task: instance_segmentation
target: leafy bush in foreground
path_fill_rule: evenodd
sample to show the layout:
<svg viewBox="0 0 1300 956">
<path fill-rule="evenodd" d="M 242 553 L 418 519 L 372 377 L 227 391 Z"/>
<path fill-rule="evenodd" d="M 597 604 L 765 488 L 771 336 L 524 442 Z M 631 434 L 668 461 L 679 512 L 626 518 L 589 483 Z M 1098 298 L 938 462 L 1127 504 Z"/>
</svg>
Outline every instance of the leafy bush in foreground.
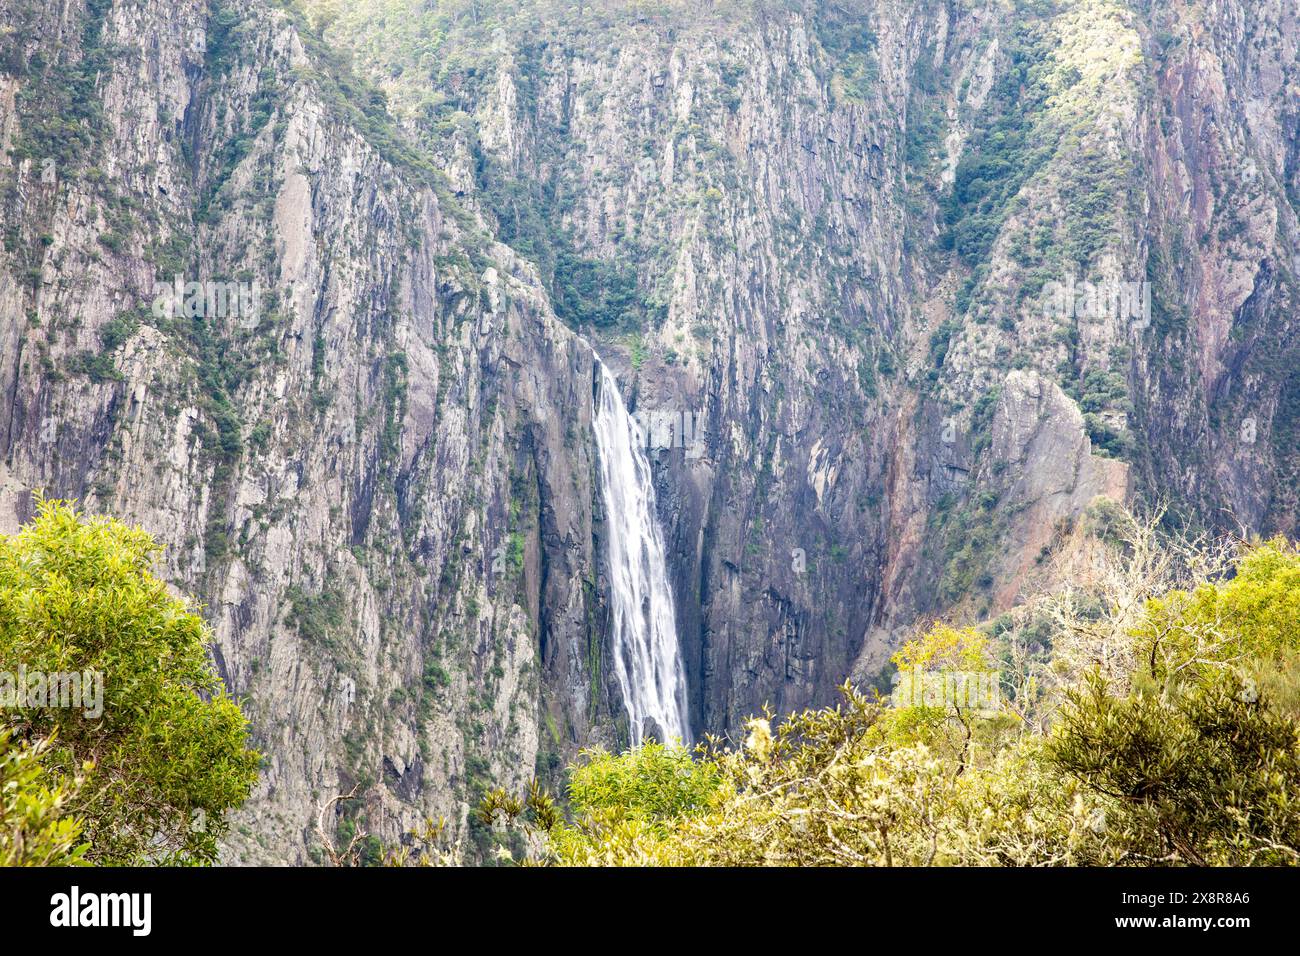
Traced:
<svg viewBox="0 0 1300 956">
<path fill-rule="evenodd" d="M 48 706 L 54 701 L 27 701 L 2 713 L 10 728 L 0 746 L 0 759 L 18 767 L 19 806 L 30 800 L 72 816 L 88 844 L 83 856 L 87 862 L 116 865 L 214 862 L 227 825 L 224 814 L 244 801 L 256 780 L 260 756 L 248 747 L 246 718 L 225 691 L 208 656 L 209 629 L 187 603 L 172 596 L 150 569 L 158 548 L 147 533 L 106 518 L 85 518 L 63 503 L 45 501 L 35 519 L 14 536 L 0 536 L 0 674 L 71 673 L 101 675 L 102 699 L 87 706 Z M 0 854 L 13 851 L 12 837 L 0 832 Z M 33 756 L 41 765 L 39 778 L 30 774 Z"/>
<path fill-rule="evenodd" d="M 66 866 L 80 863 L 87 848 L 80 840 L 82 827 L 80 821 L 66 815 L 66 805 L 81 783 L 78 779 L 68 784 L 51 784 L 40 761 L 48 746 L 45 742 L 30 746 L 14 744 L 9 731 L 0 729 L 0 866 Z"/>
</svg>

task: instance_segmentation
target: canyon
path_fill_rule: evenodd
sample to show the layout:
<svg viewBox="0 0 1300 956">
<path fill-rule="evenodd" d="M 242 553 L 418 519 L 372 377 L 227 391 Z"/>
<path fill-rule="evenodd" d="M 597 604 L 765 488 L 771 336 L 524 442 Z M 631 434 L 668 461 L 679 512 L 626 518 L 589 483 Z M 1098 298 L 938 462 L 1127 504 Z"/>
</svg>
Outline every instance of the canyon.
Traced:
<svg viewBox="0 0 1300 956">
<path fill-rule="evenodd" d="M 487 787 L 552 783 L 577 750 L 660 736 L 740 735 L 749 715 L 831 704 L 841 683 L 887 687 L 890 650 L 929 621 L 987 622 L 1050 582 L 1050 555 L 1099 501 L 1165 508 L 1171 525 L 1237 534 L 1297 534 L 1300 392 L 1296 270 L 1300 270 L 1300 13 L 1295 2 L 1096 0 L 815 0 L 630 3 L 194 0 L 0 0 L 0 532 L 17 529 L 42 493 L 143 526 L 160 542 L 159 574 L 204 606 L 218 671 L 250 716 L 264 771 L 225 851 L 229 863 L 312 862 L 317 808 L 338 794 L 348 824 L 393 842 L 424 818 L 444 816 L 472 856 L 490 845 L 470 811 Z M 673 619 L 648 628 L 650 678 L 620 639 L 651 593 Z M 156 305 L 174 279 L 257 294 L 201 297 L 192 308 Z M 620 584 L 632 535 L 663 555 Z M 629 679 L 654 688 L 655 711 L 630 713 Z M 599 438 L 621 441 L 618 489 Z"/>
</svg>

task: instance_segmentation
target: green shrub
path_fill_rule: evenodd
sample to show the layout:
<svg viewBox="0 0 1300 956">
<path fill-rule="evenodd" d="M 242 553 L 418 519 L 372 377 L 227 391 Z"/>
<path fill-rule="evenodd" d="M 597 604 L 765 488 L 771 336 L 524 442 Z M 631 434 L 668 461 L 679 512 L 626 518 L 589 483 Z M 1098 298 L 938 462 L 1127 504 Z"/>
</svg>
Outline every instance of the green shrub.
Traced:
<svg viewBox="0 0 1300 956">
<path fill-rule="evenodd" d="M 213 669 L 207 648 L 210 632 L 200 617 L 149 571 L 158 549 L 149 534 L 106 518 L 85 518 L 65 503 L 41 501 L 37 517 L 14 536 L 0 537 L 0 672 L 100 673 L 102 700 L 97 707 L 33 706 L 17 709 L 15 727 L 19 741 L 51 740 L 40 761 L 54 781 L 71 781 L 85 773 L 85 784 L 66 802 L 70 812 L 83 820 L 89 861 L 113 865 L 214 862 L 227 825 L 223 814 L 245 801 L 256 779 L 259 755 L 247 747 L 247 721 Z"/>
</svg>

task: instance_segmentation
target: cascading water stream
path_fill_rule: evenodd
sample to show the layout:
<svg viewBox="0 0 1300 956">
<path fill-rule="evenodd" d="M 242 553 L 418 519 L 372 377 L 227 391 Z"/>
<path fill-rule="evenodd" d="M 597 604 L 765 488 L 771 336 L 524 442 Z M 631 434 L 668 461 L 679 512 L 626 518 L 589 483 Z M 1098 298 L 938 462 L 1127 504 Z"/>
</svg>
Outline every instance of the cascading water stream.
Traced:
<svg viewBox="0 0 1300 956">
<path fill-rule="evenodd" d="M 629 716 L 633 742 L 638 745 L 653 728 L 664 742 L 691 742 L 684 670 L 675 628 L 675 605 L 668 577 L 663 539 L 656 516 L 655 496 L 649 464 L 644 451 L 640 428 L 625 407 L 613 374 L 598 360 L 601 379 L 594 424 L 606 516 L 613 625 L 612 638 L 615 671 Z"/>
</svg>

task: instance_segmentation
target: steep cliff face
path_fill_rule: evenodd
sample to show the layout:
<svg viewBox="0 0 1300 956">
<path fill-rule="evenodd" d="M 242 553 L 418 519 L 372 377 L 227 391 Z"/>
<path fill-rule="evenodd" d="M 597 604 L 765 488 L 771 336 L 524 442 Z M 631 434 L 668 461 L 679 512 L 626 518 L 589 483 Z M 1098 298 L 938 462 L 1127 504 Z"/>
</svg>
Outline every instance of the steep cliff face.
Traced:
<svg viewBox="0 0 1300 956">
<path fill-rule="evenodd" d="M 425 815 L 442 815 L 481 852 L 488 843 L 466 814 L 481 787 L 548 774 L 580 744 L 625 740 L 621 700 L 609 666 L 602 509 L 591 432 L 594 347 L 615 370 L 650 442 L 695 729 L 724 733 L 767 702 L 780 712 L 830 700 L 843 679 L 875 680 L 894 641 L 929 615 L 978 619 L 1013 604 L 1094 497 L 1168 499 L 1183 522 L 1295 533 L 1300 384 L 1294 311 L 1299 254 L 1296 6 L 1066 0 L 605 5 L 316 1 L 324 36 L 301 13 L 264 4 L 1 0 L 0 123 L 4 253 L 0 276 L 0 527 L 16 526 L 40 489 L 143 524 L 165 543 L 165 576 L 206 603 L 222 675 L 247 704 L 267 764 L 230 860 L 304 860 L 322 801 L 357 788 L 342 815 L 390 840 Z M 353 77 L 343 47 L 387 94 Z"/>
<path fill-rule="evenodd" d="M 1142 160 L 1146 176 L 1154 281 L 1163 294 L 1165 324 L 1137 371 L 1151 453 L 1143 461 L 1152 488 L 1164 488 L 1233 527 L 1295 536 L 1300 485 L 1300 375 L 1296 273 L 1300 266 L 1298 128 L 1300 77 L 1297 50 L 1300 10 L 1292 3 L 1262 5 L 1233 2 L 1205 10 L 1181 3 L 1161 12 L 1152 67 L 1158 93 L 1145 109 Z"/>
<path fill-rule="evenodd" d="M 24 24 L 9 40 L 5 130 L 7 148 L 0 424 L 0 514 L 7 529 L 31 515 L 33 491 L 72 498 L 146 526 L 165 544 L 164 574 L 203 599 L 216 632 L 216 662 L 234 694 L 244 695 L 266 763 L 232 860 L 302 860 L 320 802 L 360 785 L 346 812 L 389 840 L 426 814 L 445 815 L 460 829 L 476 791 L 491 781 L 523 782 L 577 739 L 594 739 L 588 719 L 609 694 L 589 673 L 600 609 L 593 582 L 590 416 L 594 361 L 588 346 L 556 322 L 530 268 L 489 237 L 470 206 L 458 203 L 440 175 L 390 138 L 379 117 L 357 111 L 287 16 L 259 5 L 102 4 L 5 8 L 3 22 Z M 55 119 L 83 97 L 95 105 L 77 141 Z M 190 283 L 236 283 L 229 298 L 191 300 Z M 180 276 L 183 307 L 154 306 Z"/>
<path fill-rule="evenodd" d="M 330 34 L 371 62 L 420 131 L 459 125 L 476 160 L 477 180 L 503 239 L 536 260 L 559 315 L 619 354 L 632 397 L 647 421 L 673 420 L 701 445 L 661 449 L 658 459 L 697 723 L 725 731 L 765 700 L 782 710 L 826 699 L 846 672 L 869 680 L 900 633 L 928 614 L 986 615 L 1013 604 L 1070 521 L 1097 495 L 1167 500 L 1178 521 L 1252 528 L 1292 530 L 1287 356 L 1294 340 L 1285 303 L 1294 261 L 1289 87 L 1295 64 L 1293 12 L 1224 4 L 1208 19 L 1198 8 L 1083 0 L 1068 3 L 724 4 L 702 11 L 675 4 L 574 11 L 543 2 L 430 15 L 399 1 L 342 11 Z M 1206 192 L 1256 197 L 1247 211 L 1197 199 Z M 1178 113 L 1187 75 L 1204 76 L 1190 112 Z M 690 446 L 671 432 L 652 445 Z"/>
<path fill-rule="evenodd" d="M 667 414 L 676 431 L 650 438 L 666 493 L 660 513 L 670 530 L 673 573 L 696 726 L 728 731 L 764 701 L 786 711 L 826 697 L 847 672 L 881 608 L 879 575 L 884 564 L 883 489 L 892 449 L 895 395 L 879 369 L 889 368 L 910 314 L 902 249 L 904 217 L 891 195 L 900 187 L 906 84 L 882 83 L 861 102 L 846 102 L 833 90 L 833 69 L 804 18 L 745 16 L 737 23 L 690 18 L 672 26 L 631 21 L 616 48 L 595 38 L 522 49 L 508 57 L 475 114 L 488 194 L 506 238 L 539 248 L 560 313 L 618 354 L 637 409 L 651 423 Z M 913 16 L 899 4 L 899 20 L 876 37 L 886 74 L 901 78 L 914 66 Z M 509 221 L 519 195 L 545 208 L 550 247 Z M 588 269 L 604 284 L 598 296 L 586 293 Z M 632 291 L 623 302 L 608 293 L 621 282 Z"/>
</svg>

